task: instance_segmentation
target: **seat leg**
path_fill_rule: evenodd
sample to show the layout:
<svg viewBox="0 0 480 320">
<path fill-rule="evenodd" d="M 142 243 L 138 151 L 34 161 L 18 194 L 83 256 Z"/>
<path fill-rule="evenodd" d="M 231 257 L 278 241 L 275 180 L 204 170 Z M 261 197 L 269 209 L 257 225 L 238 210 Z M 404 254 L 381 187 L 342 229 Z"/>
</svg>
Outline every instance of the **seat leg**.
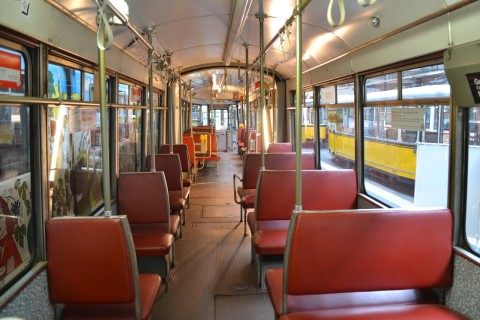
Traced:
<svg viewBox="0 0 480 320">
<path fill-rule="evenodd" d="M 172 251 L 170 264 L 170 268 L 174 268 L 175 266 L 175 240 L 172 245 Z M 167 271 L 167 275 L 168 277 L 168 273 Z"/>
<path fill-rule="evenodd" d="M 243 209 L 241 203 L 240 205 L 240 222 L 244 221 L 243 220 Z"/>
<path fill-rule="evenodd" d="M 247 216 L 247 211 L 246 207 L 243 211 L 243 216 L 244 232 L 244 237 L 248 236 L 247 235 L 246 227 L 247 221 L 246 214 Z"/>
</svg>

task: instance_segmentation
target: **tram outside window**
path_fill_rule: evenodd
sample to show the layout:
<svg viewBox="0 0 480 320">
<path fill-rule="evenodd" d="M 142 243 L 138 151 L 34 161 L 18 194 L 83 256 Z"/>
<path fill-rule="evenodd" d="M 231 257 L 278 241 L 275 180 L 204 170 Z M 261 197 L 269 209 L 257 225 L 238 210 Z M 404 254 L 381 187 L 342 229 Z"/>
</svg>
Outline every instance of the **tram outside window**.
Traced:
<svg viewBox="0 0 480 320">
<path fill-rule="evenodd" d="M 141 138 L 141 134 L 142 114 L 141 109 L 133 109 L 127 108 L 118 110 L 118 128 L 119 150 L 119 172 L 136 172 L 141 170 L 141 146 L 140 142 Z M 142 89 L 131 84 L 119 83 L 118 90 L 118 94 L 119 104 L 132 105 L 140 105 L 142 97 L 143 91 Z"/>
<path fill-rule="evenodd" d="M 480 163 L 480 107 L 473 107 L 469 109 L 469 124 L 468 147 L 468 166 L 467 170 L 468 174 L 467 179 L 466 216 L 465 232 L 467 243 L 472 250 L 478 254 L 480 254 L 480 168 L 478 164 Z"/>
<path fill-rule="evenodd" d="M 443 70 L 443 65 L 433 65 L 367 78 L 365 84 L 367 106 L 363 108 L 364 137 L 363 142 L 365 187 L 367 193 L 393 207 L 426 206 L 446 206 L 448 188 L 449 120 L 450 110 L 449 101 L 450 89 Z M 398 81 L 402 84 L 399 90 Z M 389 101 L 387 106 L 382 102 Z"/>
<path fill-rule="evenodd" d="M 31 166 L 30 113 L 30 108 L 26 106 L 0 106 L 0 293 L 4 292 L 13 282 L 15 278 L 28 268 L 33 258 L 35 237 L 32 233 L 33 227 Z M 27 59 L 21 51 L 8 49 L 0 45 L 0 68 L 8 77 L 0 79 L 0 95 L 15 96 L 27 96 L 27 85 L 25 79 L 27 79 Z"/>
<path fill-rule="evenodd" d="M 324 87 L 320 88 L 319 97 L 320 111 L 319 131 L 320 137 L 320 151 L 321 167 L 325 169 L 337 168 L 342 169 L 349 168 L 353 168 L 355 159 L 355 130 L 354 93 L 354 82 L 349 82 L 336 85 Z"/>
<path fill-rule="evenodd" d="M 62 106 L 48 106 L 48 121 L 47 125 L 48 141 L 48 174 L 50 193 L 49 209 L 52 217 L 70 215 L 87 216 L 96 212 L 103 204 L 103 198 L 101 182 L 103 176 L 101 158 L 102 151 L 100 121 L 100 108 L 74 107 L 69 108 Z M 88 72 L 54 63 L 48 63 L 49 77 L 48 96 L 52 98 L 89 101 L 93 101 L 93 74 Z"/>
</svg>

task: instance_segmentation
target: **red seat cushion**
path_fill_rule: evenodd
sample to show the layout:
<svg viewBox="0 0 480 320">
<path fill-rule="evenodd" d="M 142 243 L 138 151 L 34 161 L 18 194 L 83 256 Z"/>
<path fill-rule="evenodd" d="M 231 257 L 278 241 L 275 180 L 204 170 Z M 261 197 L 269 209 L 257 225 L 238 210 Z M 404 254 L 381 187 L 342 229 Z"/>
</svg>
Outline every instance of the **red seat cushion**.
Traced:
<svg viewBox="0 0 480 320">
<path fill-rule="evenodd" d="M 389 306 L 362 308 L 346 309 L 339 309 L 318 311 L 295 313 L 282 316 L 279 320 L 365 320 L 406 320 L 410 319 L 435 320 L 453 320 L 458 319 L 465 320 L 469 318 L 462 315 L 457 312 L 442 305 L 405 305 L 401 306 Z"/>
<path fill-rule="evenodd" d="M 133 241 L 134 241 L 135 251 L 138 256 L 163 256 L 167 255 L 170 251 L 174 240 L 173 235 L 169 233 L 161 233 L 157 232 L 155 233 L 132 233 Z"/>
<path fill-rule="evenodd" d="M 428 289 L 417 290 L 411 289 L 405 290 L 393 290 L 362 292 L 356 292 L 325 294 L 299 295 L 288 295 L 289 312 L 296 312 L 333 309 L 366 307 L 388 305 L 425 304 L 437 304 L 437 299 L 433 292 Z M 283 268 L 275 268 L 267 270 L 265 281 L 274 310 L 278 318 L 282 313 Z"/>
<path fill-rule="evenodd" d="M 255 194 L 251 195 L 249 195 L 241 197 L 241 204 L 242 208 L 246 209 L 250 208 L 254 208 L 255 202 Z"/>
<path fill-rule="evenodd" d="M 253 238 L 254 247 L 257 254 L 262 255 L 280 255 L 284 254 L 286 239 L 288 231 L 283 229 L 284 230 L 258 230 L 254 233 Z"/>
</svg>

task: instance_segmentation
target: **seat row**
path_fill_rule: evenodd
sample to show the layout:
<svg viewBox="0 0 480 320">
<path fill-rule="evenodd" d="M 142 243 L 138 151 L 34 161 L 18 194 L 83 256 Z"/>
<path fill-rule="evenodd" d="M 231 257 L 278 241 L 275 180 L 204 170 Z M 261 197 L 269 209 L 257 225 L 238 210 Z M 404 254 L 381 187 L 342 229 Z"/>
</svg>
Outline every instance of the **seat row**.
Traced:
<svg viewBox="0 0 480 320">
<path fill-rule="evenodd" d="M 444 292 L 452 283 L 452 215 L 449 209 L 390 209 L 364 195 L 358 193 L 356 172 L 352 170 L 302 170 L 302 207 L 300 212 L 293 212 L 295 205 L 295 185 L 296 173 L 292 170 L 259 170 L 258 163 L 250 173 L 245 170 L 249 158 L 258 157 L 247 153 L 244 159 L 244 176 L 235 178 L 243 182 L 251 176 L 258 176 L 255 188 L 251 192 L 254 210 L 247 213 L 247 220 L 252 236 L 252 261 L 255 262 L 260 286 L 266 285 L 277 319 L 287 320 L 342 319 L 468 319 L 462 315 L 441 304 Z M 276 160 L 288 162 L 288 155 L 282 155 Z M 266 270 L 267 266 L 284 266 Z M 235 192 L 244 191 L 237 187 Z"/>
<path fill-rule="evenodd" d="M 47 225 L 47 233 L 48 273 L 51 302 L 65 305 L 61 319 L 79 318 L 86 319 L 110 318 L 115 319 L 147 319 L 151 313 L 153 305 L 163 279 L 168 290 L 170 268 L 174 267 L 175 259 L 175 239 L 181 238 L 181 225 L 185 223 L 185 206 L 192 180 L 182 177 L 181 155 L 188 162 L 186 145 L 166 145 L 160 150 L 168 154 L 155 155 L 156 172 L 121 173 L 118 179 L 117 212 L 120 216 L 108 218 L 88 217 L 75 217 L 52 219 Z M 147 170 L 150 170 L 150 158 L 147 156 Z M 69 242 L 61 243 L 67 233 Z"/>
</svg>

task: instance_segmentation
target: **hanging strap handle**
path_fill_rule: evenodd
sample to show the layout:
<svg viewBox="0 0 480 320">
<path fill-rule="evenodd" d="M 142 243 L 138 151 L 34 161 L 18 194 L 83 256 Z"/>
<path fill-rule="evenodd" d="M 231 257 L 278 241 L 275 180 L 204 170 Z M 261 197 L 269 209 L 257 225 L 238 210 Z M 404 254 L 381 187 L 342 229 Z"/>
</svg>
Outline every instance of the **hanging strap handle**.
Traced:
<svg viewBox="0 0 480 320">
<path fill-rule="evenodd" d="M 108 4 L 108 0 L 103 0 L 101 4 L 100 3 L 101 0 L 95 0 L 97 4 L 99 18 L 98 20 L 97 43 L 98 48 L 101 50 L 107 50 L 111 48 L 113 41 L 113 35 L 108 19 L 105 12 Z M 104 46 L 104 42 L 105 30 L 107 34 L 106 39 L 106 43 Z"/>
<path fill-rule="evenodd" d="M 343 23 L 345 19 L 345 8 L 343 0 L 337 0 L 340 12 L 340 19 L 338 22 L 338 23 L 333 20 L 332 16 L 332 12 L 333 4 L 335 0 L 330 0 L 327 11 L 327 19 L 330 26 L 335 27 L 339 26 L 339 25 L 343 24 Z M 358 0 L 360 1 L 362 0 Z"/>
</svg>

